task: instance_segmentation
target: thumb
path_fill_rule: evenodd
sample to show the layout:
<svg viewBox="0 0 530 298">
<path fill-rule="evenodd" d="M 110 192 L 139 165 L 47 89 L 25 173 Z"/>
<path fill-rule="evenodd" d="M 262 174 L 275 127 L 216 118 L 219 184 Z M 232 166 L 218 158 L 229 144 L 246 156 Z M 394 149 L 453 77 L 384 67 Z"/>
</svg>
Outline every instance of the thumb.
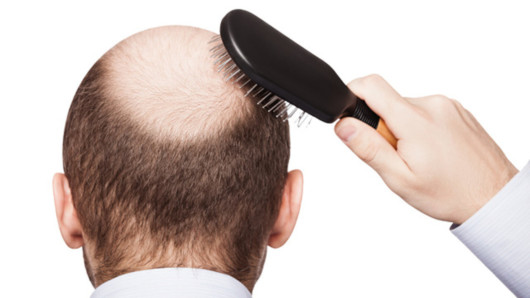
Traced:
<svg viewBox="0 0 530 298">
<path fill-rule="evenodd" d="M 398 177 L 391 177 L 398 175 L 402 176 L 407 174 L 408 168 L 395 149 L 374 129 L 361 121 L 351 117 L 345 117 L 338 122 L 335 127 L 335 131 L 337 135 L 357 156 L 371 167 L 385 180 Z"/>
</svg>

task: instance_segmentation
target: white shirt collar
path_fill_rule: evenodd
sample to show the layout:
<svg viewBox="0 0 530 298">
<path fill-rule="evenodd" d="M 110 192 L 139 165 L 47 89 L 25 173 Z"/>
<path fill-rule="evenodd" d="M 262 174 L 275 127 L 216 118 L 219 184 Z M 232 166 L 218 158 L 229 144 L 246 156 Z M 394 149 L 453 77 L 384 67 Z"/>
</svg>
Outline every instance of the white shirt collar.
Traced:
<svg viewBox="0 0 530 298">
<path fill-rule="evenodd" d="M 208 270 L 192 268 L 161 268 L 140 271 L 129 273 L 119 276 L 100 285 L 91 296 L 91 298 L 151 297 L 162 298 L 188 297 L 201 298 L 211 297 L 228 298 L 251 298 L 251 294 L 243 284 L 234 278 L 228 275 Z"/>
</svg>

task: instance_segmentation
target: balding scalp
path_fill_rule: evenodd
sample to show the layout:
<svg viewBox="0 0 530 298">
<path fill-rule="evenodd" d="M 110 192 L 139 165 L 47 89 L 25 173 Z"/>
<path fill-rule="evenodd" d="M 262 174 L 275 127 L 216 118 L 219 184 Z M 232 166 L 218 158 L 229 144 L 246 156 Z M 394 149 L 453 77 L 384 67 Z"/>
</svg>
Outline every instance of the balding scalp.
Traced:
<svg viewBox="0 0 530 298">
<path fill-rule="evenodd" d="M 251 112 L 251 101 L 243 97 L 243 92 L 232 84 L 225 82 L 215 68 L 207 43 L 213 33 L 193 27 L 169 26 L 147 30 L 136 34 L 122 41 L 108 52 L 103 59 L 107 73 L 105 86 L 114 100 L 115 108 L 129 117 L 150 132 L 160 136 L 185 139 L 194 139 L 208 137 L 218 134 L 221 130 L 231 127 Z"/>
</svg>

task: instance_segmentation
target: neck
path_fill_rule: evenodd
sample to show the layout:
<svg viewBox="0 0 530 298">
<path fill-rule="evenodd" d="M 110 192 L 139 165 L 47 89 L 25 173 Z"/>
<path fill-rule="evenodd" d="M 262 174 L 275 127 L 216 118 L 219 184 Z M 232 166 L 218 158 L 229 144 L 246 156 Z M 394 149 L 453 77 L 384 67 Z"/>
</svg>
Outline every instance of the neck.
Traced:
<svg viewBox="0 0 530 298">
<path fill-rule="evenodd" d="M 156 257 L 157 261 L 145 261 L 155 259 L 152 257 L 146 257 L 138 258 L 138 254 L 133 254 L 137 257 L 129 258 L 124 258 L 117 262 L 110 262 L 104 263 L 103 260 L 98 260 L 88 253 L 84 246 L 83 251 L 87 273 L 91 282 L 95 288 L 108 281 L 124 274 L 145 270 L 161 268 L 195 268 L 213 271 L 229 275 L 241 282 L 251 293 L 262 271 L 266 254 L 266 247 L 260 257 L 256 257 L 250 258 L 238 266 L 227 266 L 225 262 L 212 261 L 208 262 L 197 262 L 200 260 L 204 261 L 204 255 L 197 257 L 189 257 L 182 261 L 178 261 L 173 258 L 162 258 L 165 260 Z M 156 253 L 149 256 L 161 256 L 161 253 Z M 144 261 L 140 263 L 140 259 Z"/>
</svg>

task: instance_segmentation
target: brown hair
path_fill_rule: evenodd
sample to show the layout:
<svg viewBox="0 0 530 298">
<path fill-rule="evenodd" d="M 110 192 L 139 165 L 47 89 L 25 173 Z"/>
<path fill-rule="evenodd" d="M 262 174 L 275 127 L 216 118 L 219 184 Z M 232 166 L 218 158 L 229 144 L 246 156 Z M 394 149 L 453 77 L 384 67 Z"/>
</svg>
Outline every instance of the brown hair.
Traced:
<svg viewBox="0 0 530 298">
<path fill-rule="evenodd" d="M 255 269 L 259 264 L 268 236 L 278 213 L 289 157 L 289 132 L 287 126 L 253 103 L 244 104 L 246 112 L 231 111 L 240 114 L 233 122 L 206 137 L 189 139 L 174 137 L 160 137 L 144 128 L 113 102 L 117 93 L 104 83 L 109 80 L 109 66 L 104 56 L 90 70 L 78 88 L 69 110 L 64 134 L 63 153 L 65 175 L 69 181 L 75 206 L 96 267 L 86 268 L 93 283 L 100 283 L 124 273 L 153 266 L 160 267 L 193 266 L 227 273 L 242 281 L 257 279 Z M 238 100 L 250 101 L 241 95 Z"/>
</svg>

